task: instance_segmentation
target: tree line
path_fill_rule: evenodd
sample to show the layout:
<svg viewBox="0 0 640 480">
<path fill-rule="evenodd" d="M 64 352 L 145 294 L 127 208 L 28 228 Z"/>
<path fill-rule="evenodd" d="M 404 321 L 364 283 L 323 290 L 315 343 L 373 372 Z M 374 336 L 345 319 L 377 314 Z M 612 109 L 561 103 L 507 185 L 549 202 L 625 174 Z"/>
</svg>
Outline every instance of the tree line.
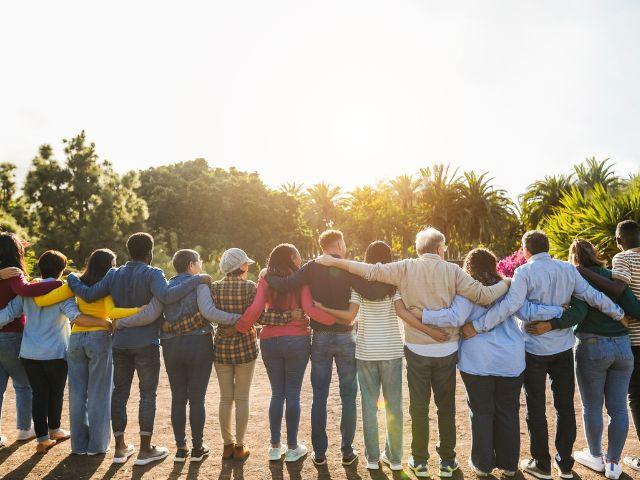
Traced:
<svg viewBox="0 0 640 480">
<path fill-rule="evenodd" d="M 554 254 L 565 259 L 569 244 L 577 235 L 590 239 L 605 256 L 615 252 L 613 234 L 617 222 L 630 217 L 640 221 L 640 174 L 621 179 L 614 174 L 612 161 L 588 158 L 565 175 L 548 176 L 530 185 L 515 201 L 494 183 L 488 172 L 460 171 L 444 164 L 435 164 L 376 185 L 359 187 L 348 192 L 324 182 L 308 186 L 289 182 L 274 190 L 264 184 L 257 173 L 212 167 L 203 158 L 121 174 L 115 172 L 110 162 L 100 159 L 94 143 L 88 140 L 84 131 L 72 138 L 63 140 L 64 159 L 55 158 L 51 145 L 42 145 L 33 159 L 22 190 L 17 189 L 14 163 L 0 163 L 0 228 L 25 236 L 34 246 L 32 256 L 52 247 L 65 253 L 78 269 L 95 247 L 110 247 L 123 258 L 125 237 L 136 231 L 147 230 L 157 238 L 156 262 L 167 267 L 172 252 L 179 248 L 196 248 L 205 258 L 215 262 L 221 252 L 232 245 L 243 248 L 262 265 L 273 245 L 291 241 L 308 258 L 318 253 L 315 239 L 322 230 L 335 227 L 344 231 L 353 255 L 359 256 L 370 242 L 381 238 L 391 245 L 398 256 L 412 255 L 414 235 L 419 228 L 430 224 L 447 235 L 450 258 L 461 258 L 470 248 L 485 244 L 502 257 L 516 250 L 523 231 L 543 227 L 549 234 Z"/>
</svg>

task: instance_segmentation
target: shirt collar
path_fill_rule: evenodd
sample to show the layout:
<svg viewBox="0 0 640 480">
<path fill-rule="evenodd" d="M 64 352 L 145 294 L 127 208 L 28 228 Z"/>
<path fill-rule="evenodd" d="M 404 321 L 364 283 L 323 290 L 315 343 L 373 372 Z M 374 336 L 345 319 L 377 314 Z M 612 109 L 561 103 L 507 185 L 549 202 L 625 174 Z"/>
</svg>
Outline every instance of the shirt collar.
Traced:
<svg viewBox="0 0 640 480">
<path fill-rule="evenodd" d="M 531 263 L 536 261 L 547 260 L 551 260 L 551 255 L 547 252 L 541 252 L 530 257 L 527 263 Z"/>
<path fill-rule="evenodd" d="M 425 253 L 419 256 L 421 257 L 418 258 L 425 259 L 429 258 L 427 259 L 443 260 L 441 256 L 436 253 Z"/>
</svg>

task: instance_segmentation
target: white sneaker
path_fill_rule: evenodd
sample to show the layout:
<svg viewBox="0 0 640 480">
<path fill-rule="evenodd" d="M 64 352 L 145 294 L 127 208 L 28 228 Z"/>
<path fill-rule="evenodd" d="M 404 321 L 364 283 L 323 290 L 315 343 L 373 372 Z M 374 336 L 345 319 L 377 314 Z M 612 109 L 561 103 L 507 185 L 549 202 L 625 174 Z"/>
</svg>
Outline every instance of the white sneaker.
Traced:
<svg viewBox="0 0 640 480">
<path fill-rule="evenodd" d="M 392 471 L 399 471 L 403 470 L 403 465 L 400 463 L 392 463 L 388 458 L 384 452 L 381 456 L 381 461 L 389 466 Z"/>
<path fill-rule="evenodd" d="M 595 456 L 591 454 L 588 448 L 579 451 L 575 451 L 573 455 L 574 459 L 576 462 L 597 472 L 605 472 L 605 463 L 602 456 Z"/>
<path fill-rule="evenodd" d="M 116 464 L 122 464 L 126 462 L 135 452 L 135 448 L 133 444 L 127 444 L 125 449 L 121 450 L 116 448 L 114 457 L 112 462 Z"/>
<path fill-rule="evenodd" d="M 508 477 L 515 477 L 517 471 L 505 470 L 501 470 L 503 476 Z"/>
<path fill-rule="evenodd" d="M 35 431 L 33 427 L 29 428 L 31 429 L 25 430 L 18 429 L 17 440 L 20 441 L 25 441 L 33 439 L 36 437 Z"/>
<path fill-rule="evenodd" d="M 143 466 L 153 462 L 162 460 L 168 456 L 169 452 L 167 447 L 159 446 L 152 446 L 151 451 L 139 452 L 137 459 L 135 460 L 134 465 L 139 466 Z"/>
<path fill-rule="evenodd" d="M 367 464 L 366 468 L 369 470 L 379 470 L 380 468 L 379 461 L 371 461 L 367 460 Z"/>
<path fill-rule="evenodd" d="M 634 470 L 639 471 L 640 471 L 640 457 L 625 457 L 624 460 L 624 464 Z"/>
<path fill-rule="evenodd" d="M 270 447 L 268 453 L 269 462 L 270 461 L 279 461 L 283 455 L 287 452 L 287 447 L 281 444 L 281 446 L 279 447 Z"/>
<path fill-rule="evenodd" d="M 618 480 L 622 473 L 622 466 L 618 463 L 611 462 L 607 462 L 606 464 L 605 477 L 614 480 Z"/>
<path fill-rule="evenodd" d="M 305 456 L 309 452 L 306 446 L 302 444 L 298 444 L 297 449 L 288 449 L 285 454 L 285 462 L 295 462 L 299 460 Z"/>
<path fill-rule="evenodd" d="M 468 464 L 470 468 L 474 473 L 476 476 L 481 477 L 487 477 L 491 474 L 489 473 L 481 470 L 474 465 L 470 457 L 468 463 Z"/>
</svg>

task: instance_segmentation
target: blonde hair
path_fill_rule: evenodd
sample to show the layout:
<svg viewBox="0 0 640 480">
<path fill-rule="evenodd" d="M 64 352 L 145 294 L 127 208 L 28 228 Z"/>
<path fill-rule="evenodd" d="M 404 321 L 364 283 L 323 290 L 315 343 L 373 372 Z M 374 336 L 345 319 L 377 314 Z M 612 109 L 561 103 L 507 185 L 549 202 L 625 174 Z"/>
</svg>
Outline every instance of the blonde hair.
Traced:
<svg viewBox="0 0 640 480">
<path fill-rule="evenodd" d="M 585 239 L 577 238 L 572 243 L 569 249 L 569 259 L 570 263 L 577 266 L 590 267 L 604 267 L 607 262 L 601 259 L 593 244 Z"/>
</svg>

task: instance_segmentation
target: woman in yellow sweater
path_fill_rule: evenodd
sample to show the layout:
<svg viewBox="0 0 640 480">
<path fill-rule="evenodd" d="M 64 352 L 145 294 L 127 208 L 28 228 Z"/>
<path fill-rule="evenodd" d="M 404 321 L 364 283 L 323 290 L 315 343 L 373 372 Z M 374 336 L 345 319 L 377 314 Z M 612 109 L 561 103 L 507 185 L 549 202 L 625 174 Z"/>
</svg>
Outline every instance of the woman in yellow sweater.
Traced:
<svg viewBox="0 0 640 480">
<path fill-rule="evenodd" d="M 108 449 L 111 437 L 110 426 L 110 409 L 113 371 L 111 341 L 112 320 L 134 315 L 140 312 L 141 308 L 116 308 L 112 297 L 108 296 L 90 304 L 77 297 L 78 309 L 85 314 L 95 318 L 94 322 L 78 320 L 73 324 L 67 353 L 70 407 L 71 441 L 72 454 L 93 455 L 104 454 Z M 87 285 L 93 285 L 102 279 L 109 269 L 116 266 L 116 255 L 109 249 L 100 249 L 94 251 L 90 256 L 85 270 L 80 278 Z M 66 284 L 46 295 L 35 298 L 36 304 L 41 307 L 51 305 L 73 297 L 71 290 Z"/>
</svg>

